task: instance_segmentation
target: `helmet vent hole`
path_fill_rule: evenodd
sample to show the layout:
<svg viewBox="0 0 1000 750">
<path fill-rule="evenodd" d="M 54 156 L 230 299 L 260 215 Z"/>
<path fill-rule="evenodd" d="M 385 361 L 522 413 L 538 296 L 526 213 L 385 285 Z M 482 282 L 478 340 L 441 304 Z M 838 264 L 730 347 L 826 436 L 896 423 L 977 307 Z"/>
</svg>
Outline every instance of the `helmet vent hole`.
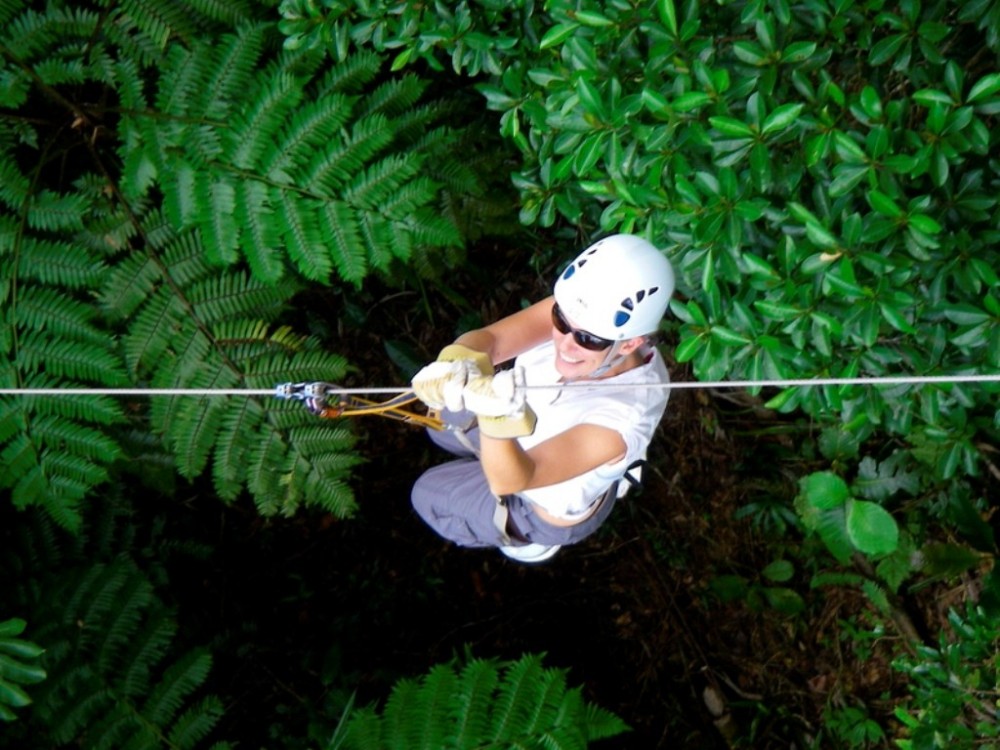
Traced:
<svg viewBox="0 0 1000 750">
<path fill-rule="evenodd" d="M 632 311 L 634 308 L 632 300 L 629 297 L 621 301 L 621 306 L 627 310 Z"/>
<path fill-rule="evenodd" d="M 644 298 L 646 293 L 644 291 L 640 290 L 641 291 L 638 291 L 636 296 L 637 302 L 641 302 Z"/>
<path fill-rule="evenodd" d="M 648 293 L 651 295 L 656 293 L 659 289 L 659 287 L 654 287 L 650 289 Z"/>
<path fill-rule="evenodd" d="M 618 311 L 615 316 L 614 323 L 616 327 L 620 327 L 627 323 L 631 316 L 627 313 L 622 311 Z"/>
</svg>

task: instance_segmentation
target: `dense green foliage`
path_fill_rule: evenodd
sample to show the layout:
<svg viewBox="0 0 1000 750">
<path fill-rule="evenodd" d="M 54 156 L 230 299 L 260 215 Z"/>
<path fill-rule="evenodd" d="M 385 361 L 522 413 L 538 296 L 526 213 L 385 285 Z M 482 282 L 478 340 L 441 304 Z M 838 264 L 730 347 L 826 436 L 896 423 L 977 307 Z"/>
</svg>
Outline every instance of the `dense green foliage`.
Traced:
<svg viewBox="0 0 1000 750">
<path fill-rule="evenodd" d="M 492 110 L 520 159 L 509 166 L 523 224 L 586 238 L 614 231 L 641 232 L 668 251 L 680 274 L 671 333 L 677 358 L 702 379 L 995 372 L 1000 362 L 998 147 L 1000 2 L 887 3 L 881 0 L 570 1 L 433 4 L 341 0 L 52 2 L 0 1 L 0 387 L 270 388 L 280 381 L 339 380 L 352 372 L 350 360 L 301 328 L 297 295 L 320 286 L 351 293 L 374 277 L 392 285 L 434 279 L 495 216 L 483 174 L 495 169 L 470 110 Z M 58 552 L 49 520 L 9 536 L 32 551 L 6 558 L 20 587 L 13 602 L 45 655 L 25 641 L 0 642 L 0 717 L 25 714 L 56 743 L 117 747 L 126 735 L 179 747 L 196 747 L 223 712 L 216 698 L 194 698 L 209 671 L 206 650 L 172 651 L 173 617 L 155 591 L 164 576 L 136 563 L 136 543 L 115 515 L 91 509 L 94 497 L 133 484 L 163 492 L 203 480 L 227 504 L 249 497 L 262 516 L 291 515 L 310 504 L 341 519 L 355 510 L 350 471 L 360 462 L 351 430 L 274 398 L 32 398 L 0 399 L 0 482 L 17 509 L 40 508 L 63 530 L 82 535 L 75 556 Z M 731 577 L 727 596 L 798 615 L 805 601 L 788 586 L 792 565 L 779 558 L 791 544 L 812 588 L 858 586 L 882 617 L 898 620 L 906 586 L 966 575 L 979 607 L 951 618 L 951 631 L 895 663 L 912 685 L 913 701 L 897 709 L 903 748 L 941 747 L 987 739 L 996 723 L 995 631 L 987 625 L 1000 614 L 998 548 L 980 478 L 998 436 L 997 385 L 799 388 L 766 393 L 768 407 L 813 420 L 820 436 L 800 447 L 804 470 L 797 499 L 784 498 L 780 529 L 801 531 L 800 546 L 785 538 L 759 584 Z M 356 725 L 372 732 L 411 697 L 421 705 L 458 676 L 444 667 L 400 688 L 382 716 L 365 710 Z M 859 747 L 880 736 L 865 716 L 829 710 L 829 735 Z M 546 684 L 570 702 L 559 677 L 532 664 L 532 689 Z M 957 681 L 977 700 L 969 712 L 943 695 Z M 548 740 L 550 746 L 584 746 L 582 737 Z M 87 547 L 85 530 L 95 528 L 103 544 Z M 466 668 L 495 675 L 492 662 Z"/>
<path fill-rule="evenodd" d="M 567 689 L 564 671 L 543 668 L 539 658 L 527 656 L 514 663 L 502 665 L 484 661 L 471 661 L 458 672 L 449 665 L 439 665 L 418 681 L 404 680 L 396 685 L 381 713 L 371 710 L 356 712 L 347 726 L 343 748 L 347 750 L 381 750 L 385 748 L 454 748 L 458 750 L 474 750 L 485 747 L 565 750 L 587 747 L 589 741 L 617 735 L 627 729 L 619 718 L 584 702 L 578 689 Z"/>
</svg>

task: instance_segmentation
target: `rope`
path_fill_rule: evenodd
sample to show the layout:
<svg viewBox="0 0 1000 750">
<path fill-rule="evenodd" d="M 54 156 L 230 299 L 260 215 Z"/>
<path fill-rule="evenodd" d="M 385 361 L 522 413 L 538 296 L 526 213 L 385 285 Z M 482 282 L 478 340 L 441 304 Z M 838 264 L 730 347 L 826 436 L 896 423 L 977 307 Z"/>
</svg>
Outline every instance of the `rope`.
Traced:
<svg viewBox="0 0 1000 750">
<path fill-rule="evenodd" d="M 994 374 L 966 374 L 914 376 L 832 377 L 824 378 L 739 380 L 729 381 L 688 381 L 661 383 L 633 384 L 604 383 L 599 381 L 525 386 L 530 390 L 548 390 L 560 388 L 651 388 L 677 390 L 777 387 L 857 386 L 868 385 L 872 386 L 977 383 L 1000 383 L 1000 373 Z M 0 388 L 0 395 L 40 396 L 91 395 L 135 396 L 275 396 L 275 389 L 205 389 L 183 388 Z M 411 388 L 389 387 L 360 387 L 356 388 L 330 388 L 324 392 L 328 395 L 399 394 L 410 392 Z"/>
</svg>

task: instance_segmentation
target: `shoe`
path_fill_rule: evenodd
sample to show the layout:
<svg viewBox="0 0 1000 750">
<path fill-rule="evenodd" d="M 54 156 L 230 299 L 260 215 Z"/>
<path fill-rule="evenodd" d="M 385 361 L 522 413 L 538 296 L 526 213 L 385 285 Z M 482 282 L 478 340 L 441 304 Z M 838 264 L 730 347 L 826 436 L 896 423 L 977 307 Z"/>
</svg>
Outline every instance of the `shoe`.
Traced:
<svg viewBox="0 0 1000 750">
<path fill-rule="evenodd" d="M 501 546 L 498 548 L 503 554 L 512 559 L 526 563 L 536 563 L 546 561 L 555 555 L 561 547 L 561 545 L 546 545 L 534 543 L 518 546 Z"/>
</svg>

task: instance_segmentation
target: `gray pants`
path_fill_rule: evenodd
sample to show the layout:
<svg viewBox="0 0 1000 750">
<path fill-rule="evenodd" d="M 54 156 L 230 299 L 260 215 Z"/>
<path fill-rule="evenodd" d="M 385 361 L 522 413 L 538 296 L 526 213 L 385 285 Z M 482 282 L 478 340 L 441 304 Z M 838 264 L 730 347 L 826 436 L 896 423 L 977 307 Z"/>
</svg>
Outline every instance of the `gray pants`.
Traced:
<svg viewBox="0 0 1000 750">
<path fill-rule="evenodd" d="M 431 468 L 420 476 L 412 488 L 411 499 L 414 508 L 424 521 L 441 536 L 461 546 L 472 547 L 497 547 L 507 544 L 493 522 L 497 500 L 490 490 L 479 460 L 451 431 L 428 430 L 431 441 L 460 458 Z M 594 514 L 577 525 L 562 527 L 546 523 L 533 512 L 531 503 L 516 495 L 505 496 L 509 513 L 508 528 L 512 538 L 510 544 L 537 543 L 547 545 L 569 545 L 580 541 L 597 530 L 606 519 L 615 505 L 615 493 L 611 492 Z M 475 427 L 465 434 L 478 449 L 480 432 Z"/>
</svg>

